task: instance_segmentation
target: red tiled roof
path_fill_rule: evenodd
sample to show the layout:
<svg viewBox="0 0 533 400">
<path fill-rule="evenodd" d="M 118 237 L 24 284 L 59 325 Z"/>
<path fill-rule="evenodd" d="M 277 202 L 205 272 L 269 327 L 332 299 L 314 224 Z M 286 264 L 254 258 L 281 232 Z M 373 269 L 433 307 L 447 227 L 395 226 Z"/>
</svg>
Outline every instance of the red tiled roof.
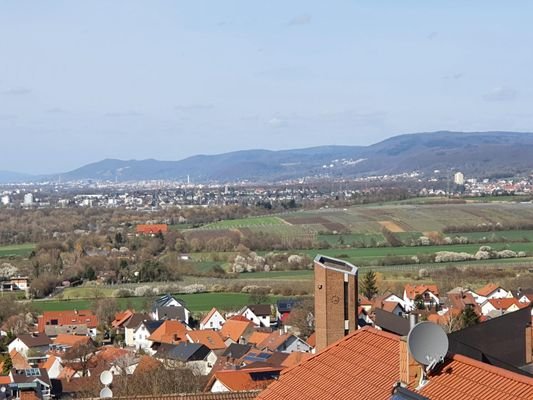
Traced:
<svg viewBox="0 0 533 400">
<path fill-rule="evenodd" d="M 265 332 L 255 331 L 250 337 L 248 340 L 248 343 L 255 344 L 257 344 L 263 341 L 269 337 L 270 335 L 270 333 L 269 332 Z"/>
<path fill-rule="evenodd" d="M 262 367 L 258 368 L 245 368 L 238 370 L 224 370 L 215 372 L 211 378 L 207 386 L 210 389 L 216 380 L 223 384 L 228 390 L 233 392 L 242 391 L 258 390 L 266 387 L 275 380 L 273 376 L 270 380 L 264 374 L 269 374 L 278 375 L 283 368 L 281 367 Z M 260 379 L 255 378 L 259 375 Z"/>
<path fill-rule="evenodd" d="M 226 346 L 222 337 L 218 331 L 208 330 L 198 330 L 196 331 L 188 331 L 187 335 L 192 343 L 199 343 L 204 345 L 210 349 L 213 350 L 225 349 Z"/>
<path fill-rule="evenodd" d="M 417 285 L 413 286 L 409 284 L 405 284 L 405 291 L 409 299 L 414 300 L 417 295 L 421 295 L 427 291 L 431 292 L 432 293 L 436 296 L 440 295 L 439 294 L 437 285 Z"/>
<path fill-rule="evenodd" d="M 166 224 L 141 224 L 136 226 L 136 233 L 145 234 L 155 234 L 160 233 L 158 232 L 164 233 L 168 232 L 168 225 Z"/>
<path fill-rule="evenodd" d="M 258 400 L 348 399 L 390 399 L 393 385 L 399 381 L 400 373 L 400 337 L 368 327 L 364 327 L 331 345 L 318 354 L 283 372 L 280 378 L 274 382 L 258 396 Z M 524 400 L 533 398 L 533 379 L 455 354 L 451 359 L 447 359 L 442 366 L 430 374 L 428 383 L 418 392 L 433 400 L 466 399 L 470 400 L 495 399 Z"/>
<path fill-rule="evenodd" d="M 13 349 L 9 354 L 10 357 L 12 362 L 13 368 L 18 369 L 26 369 L 31 367 L 24 356 L 20 353 Z"/>
<path fill-rule="evenodd" d="M 152 357 L 151 357 L 147 355 L 142 355 L 134 371 L 134 375 L 149 373 L 155 369 L 159 368 L 162 366 L 161 362 Z"/>
<path fill-rule="evenodd" d="M 106 362 L 111 362 L 115 361 L 132 353 L 128 350 L 121 348 L 110 346 L 106 346 L 101 348 L 95 356 L 97 358 Z"/>
<path fill-rule="evenodd" d="M 97 316 L 90 310 L 81 310 L 79 311 L 45 311 L 42 315 L 38 317 L 38 332 L 45 333 L 45 325 L 52 325 L 52 322 L 59 326 L 68 325 L 87 325 L 88 328 L 96 328 L 99 324 Z"/>
<path fill-rule="evenodd" d="M 154 342 L 161 343 L 173 344 L 181 342 L 187 340 L 185 335 L 189 332 L 184 324 L 179 321 L 175 320 L 165 320 L 149 337 L 148 339 Z"/>
<path fill-rule="evenodd" d="M 298 365 L 285 371 L 277 381 L 273 383 L 259 395 L 257 399 L 266 400 L 291 399 L 297 400 L 312 399 L 389 399 L 391 395 L 392 385 L 399 380 L 399 336 L 365 327 L 351 334 L 329 346 L 321 352 Z"/>
<path fill-rule="evenodd" d="M 314 331 L 309 337 L 307 340 L 307 343 L 314 348 L 315 346 L 316 348 L 316 334 Z"/>
<path fill-rule="evenodd" d="M 90 337 L 86 336 L 73 335 L 67 334 L 60 334 L 54 339 L 53 344 L 58 345 L 73 346 L 79 344 L 86 344 L 90 342 L 91 341 Z"/>
<path fill-rule="evenodd" d="M 11 378 L 9 375 L 0 375 L 0 385 L 7 385 L 13 382 Z"/>
<path fill-rule="evenodd" d="M 229 338 L 237 343 L 241 337 L 244 336 L 247 330 L 253 328 L 254 324 L 250 321 L 243 317 L 246 321 L 242 321 L 237 319 L 231 319 L 226 321 L 222 327 L 220 332 L 223 338 L 225 339 Z"/>
<path fill-rule="evenodd" d="M 477 294 L 482 296 L 486 297 L 501 287 L 497 285 L 492 283 L 488 283 L 488 284 L 481 288 L 476 291 Z"/>
<path fill-rule="evenodd" d="M 247 322 L 250 320 L 248 319 L 242 315 L 236 315 L 228 319 L 230 320 L 237 321 Z"/>
<path fill-rule="evenodd" d="M 283 331 L 274 331 L 267 336 L 264 340 L 256 344 L 256 347 L 260 349 L 266 348 L 271 351 L 275 351 L 293 335 L 289 333 L 283 333 Z"/>
<path fill-rule="evenodd" d="M 52 355 L 39 367 L 45 369 L 48 371 L 51 369 L 54 364 L 57 359 L 58 361 L 58 358 L 53 355 Z"/>
<path fill-rule="evenodd" d="M 529 303 L 521 303 L 515 298 L 502 298 L 498 299 L 490 299 L 488 300 L 492 305 L 494 307 L 498 310 L 500 309 L 505 310 L 509 309 L 510 307 L 514 305 L 519 308 L 519 309 L 524 308 L 529 306 Z"/>
<path fill-rule="evenodd" d="M 239 392 L 230 392 L 208 393 L 173 394 L 161 395 L 151 395 L 120 397 L 113 397 L 114 400 L 127 400 L 131 399 L 146 400 L 253 400 L 259 392 L 257 391 L 241 391 Z M 97 400 L 95 399 L 84 399 L 87 400 Z"/>
<path fill-rule="evenodd" d="M 454 355 L 451 360 L 447 361 L 439 372 L 430 375 L 428 384 L 419 391 L 422 395 L 434 400 L 465 399 L 473 400 L 500 399 L 519 400 L 533 399 L 533 378 L 521 375 L 460 355 Z"/>
<path fill-rule="evenodd" d="M 121 327 L 124 324 L 133 316 L 134 312 L 130 310 L 125 310 L 127 311 L 120 312 L 115 315 L 115 318 L 113 322 L 112 321 L 112 326 L 115 328 Z"/>
<path fill-rule="evenodd" d="M 287 368 L 293 367 L 306 360 L 314 356 L 310 353 L 300 352 L 293 352 L 288 355 L 288 357 L 280 364 L 284 367 L 289 367 Z"/>
</svg>

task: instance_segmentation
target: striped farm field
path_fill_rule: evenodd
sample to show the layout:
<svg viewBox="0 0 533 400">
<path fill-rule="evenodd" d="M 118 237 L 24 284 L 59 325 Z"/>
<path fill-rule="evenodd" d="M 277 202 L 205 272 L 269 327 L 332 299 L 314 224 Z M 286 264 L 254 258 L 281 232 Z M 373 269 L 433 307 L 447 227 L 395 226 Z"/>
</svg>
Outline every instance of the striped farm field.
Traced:
<svg viewBox="0 0 533 400">
<path fill-rule="evenodd" d="M 282 225 L 286 223 L 286 222 L 279 218 L 274 216 L 263 216 L 259 217 L 252 217 L 239 219 L 227 220 L 220 221 L 203 226 L 202 229 L 226 229 L 237 228 L 250 227 L 261 226 Z"/>
</svg>

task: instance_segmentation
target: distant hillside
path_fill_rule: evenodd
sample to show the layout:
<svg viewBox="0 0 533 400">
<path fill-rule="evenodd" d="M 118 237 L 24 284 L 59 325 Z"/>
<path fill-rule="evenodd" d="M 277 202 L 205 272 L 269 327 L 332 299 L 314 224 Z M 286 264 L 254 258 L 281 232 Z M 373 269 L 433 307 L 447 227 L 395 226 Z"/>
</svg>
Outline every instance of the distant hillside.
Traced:
<svg viewBox="0 0 533 400">
<path fill-rule="evenodd" d="M 22 182 L 28 180 L 32 180 L 34 177 L 31 175 L 20 173 L 9 171 L 0 171 L 0 183 L 11 183 Z"/>
<path fill-rule="evenodd" d="M 533 171 L 533 133 L 495 132 L 465 133 L 441 131 L 441 132 L 409 134 L 393 137 L 370 146 L 326 146 L 302 149 L 277 151 L 261 150 L 246 150 L 214 155 L 198 155 L 178 161 L 132 160 L 128 161 L 109 159 L 87 165 L 61 175 L 63 180 L 75 180 L 84 179 L 128 181 L 161 179 L 184 180 L 189 176 L 193 182 L 250 180 L 271 181 L 314 175 L 345 177 L 391 174 L 416 171 L 427 173 L 437 170 L 459 169 L 468 175 L 477 177 L 500 176 Z"/>
</svg>

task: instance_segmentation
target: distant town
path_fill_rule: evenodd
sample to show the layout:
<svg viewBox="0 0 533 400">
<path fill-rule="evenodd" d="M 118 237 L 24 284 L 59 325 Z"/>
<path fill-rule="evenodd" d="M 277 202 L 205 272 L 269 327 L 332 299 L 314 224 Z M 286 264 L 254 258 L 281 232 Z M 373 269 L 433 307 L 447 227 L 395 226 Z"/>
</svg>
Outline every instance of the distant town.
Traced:
<svg viewBox="0 0 533 400">
<path fill-rule="evenodd" d="M 405 190 L 409 196 L 431 197 L 436 196 L 467 197 L 500 196 L 530 196 L 533 192 L 533 176 L 526 176 L 501 179 L 477 178 L 465 176 L 461 171 L 448 171 L 443 173 L 437 169 L 431 176 L 425 176 L 417 172 L 349 179 L 304 178 L 276 183 L 264 183 L 238 182 L 230 184 L 199 184 L 170 181 L 146 181 L 126 182 L 85 180 L 62 182 L 33 182 L 6 184 L 0 185 L 0 206 L 7 207 L 41 208 L 90 207 L 109 208 L 120 207 L 136 210 L 153 210 L 176 207 L 241 205 L 245 206 L 262 205 L 269 207 L 282 204 L 287 208 L 294 208 L 294 204 L 307 204 L 323 202 L 331 199 L 349 201 L 366 194 L 389 188 Z"/>
</svg>

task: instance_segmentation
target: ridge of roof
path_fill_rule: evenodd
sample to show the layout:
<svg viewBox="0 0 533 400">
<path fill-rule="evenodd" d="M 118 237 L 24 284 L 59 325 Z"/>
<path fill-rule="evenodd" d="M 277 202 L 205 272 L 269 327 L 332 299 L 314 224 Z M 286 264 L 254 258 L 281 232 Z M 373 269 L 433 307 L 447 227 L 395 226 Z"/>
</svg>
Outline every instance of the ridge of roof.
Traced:
<svg viewBox="0 0 533 400">
<path fill-rule="evenodd" d="M 370 326 L 365 326 L 339 339 L 326 347 L 319 352 L 308 358 L 288 368 L 284 369 L 280 374 L 283 375 L 288 372 L 297 367 L 304 362 L 310 361 L 317 357 L 327 350 L 337 347 L 341 344 L 346 340 L 351 338 L 355 336 L 361 332 L 368 331 L 373 334 L 397 341 L 399 342 L 401 338 L 400 336 L 391 333 L 376 329 Z"/>
<path fill-rule="evenodd" d="M 456 361 L 478 368 L 497 374 L 503 377 L 517 381 L 526 384 L 533 385 L 533 377 L 528 377 L 524 375 L 518 374 L 496 366 L 476 360 L 460 354 L 455 354 L 448 358 L 450 358 Z"/>
</svg>

